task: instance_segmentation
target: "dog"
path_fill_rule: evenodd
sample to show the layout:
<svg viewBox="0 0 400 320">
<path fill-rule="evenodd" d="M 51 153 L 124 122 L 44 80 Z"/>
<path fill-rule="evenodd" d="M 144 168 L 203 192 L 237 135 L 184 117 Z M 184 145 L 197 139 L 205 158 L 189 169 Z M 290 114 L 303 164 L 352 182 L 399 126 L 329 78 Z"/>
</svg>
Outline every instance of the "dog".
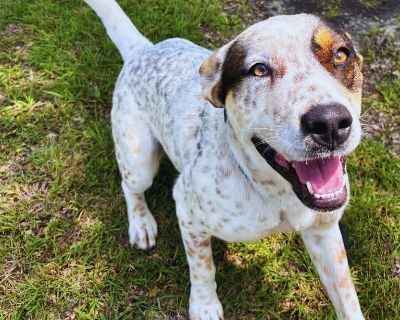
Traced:
<svg viewBox="0 0 400 320">
<path fill-rule="evenodd" d="M 151 186 L 164 151 L 179 172 L 173 191 L 178 220 L 190 270 L 190 288 L 189 319 L 223 319 L 223 309 L 216 293 L 215 273 L 210 240 L 212 236 L 228 241 L 254 241 L 276 232 L 298 231 L 301 236 L 340 319 L 364 320 L 352 280 L 338 223 L 349 200 L 349 185 L 346 167 L 346 157 L 359 143 L 361 135 L 360 121 L 362 76 L 362 58 L 354 47 L 348 34 L 309 14 L 274 17 L 251 26 L 217 51 L 212 52 L 183 39 L 169 39 L 154 45 L 140 33 L 114 0 L 84 0 L 101 18 L 110 37 L 121 53 L 124 63 L 115 87 L 111 117 L 116 156 L 122 178 L 122 188 L 126 199 L 130 245 L 146 250 L 156 244 L 157 224 L 146 203 L 144 192 Z"/>
</svg>

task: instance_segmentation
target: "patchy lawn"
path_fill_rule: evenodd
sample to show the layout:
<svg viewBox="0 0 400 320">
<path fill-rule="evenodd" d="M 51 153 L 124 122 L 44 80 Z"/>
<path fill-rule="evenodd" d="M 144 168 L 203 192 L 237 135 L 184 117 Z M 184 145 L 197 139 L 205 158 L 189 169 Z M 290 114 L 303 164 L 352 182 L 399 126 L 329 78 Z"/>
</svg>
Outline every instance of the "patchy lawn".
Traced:
<svg viewBox="0 0 400 320">
<path fill-rule="evenodd" d="M 155 184 L 148 193 L 149 205 L 158 222 L 160 234 L 155 252 L 146 254 L 128 248 L 127 223 L 118 170 L 114 157 L 109 121 L 110 103 L 114 83 L 122 63 L 117 51 L 106 35 L 100 21 L 88 7 L 78 0 L 59 1 L 43 0 L 0 0 L 0 319 L 186 319 L 189 290 L 189 275 L 171 196 L 171 189 L 176 173 L 168 161 L 163 164 Z M 352 182 L 352 201 L 344 219 L 352 247 L 348 252 L 354 280 L 367 319 L 400 319 L 400 163 L 396 147 L 399 142 L 400 110 L 400 80 L 374 83 L 372 93 L 365 102 L 363 121 L 368 134 L 350 159 L 349 170 Z M 227 319 L 334 319 L 334 311 L 298 235 L 293 233 L 276 235 L 256 243 L 228 244 L 215 240 L 213 244 L 217 271 L 218 292 L 224 306 Z M 138 28 L 153 41 L 175 36 L 184 37 L 201 44 L 215 46 L 240 31 L 250 12 L 247 1 L 216 1 L 155 0 L 135 1 L 126 0 L 121 3 Z M 381 51 L 366 50 L 366 68 L 376 63 Z M 376 28 L 369 33 L 371 44 L 382 35 Z M 394 50 L 389 41 L 387 52 Z"/>
</svg>

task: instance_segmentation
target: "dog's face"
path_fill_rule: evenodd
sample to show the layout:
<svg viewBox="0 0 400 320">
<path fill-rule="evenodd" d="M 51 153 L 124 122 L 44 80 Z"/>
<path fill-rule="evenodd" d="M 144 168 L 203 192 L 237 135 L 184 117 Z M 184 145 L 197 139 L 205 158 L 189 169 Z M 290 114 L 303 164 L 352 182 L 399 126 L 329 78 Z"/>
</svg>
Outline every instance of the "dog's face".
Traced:
<svg viewBox="0 0 400 320">
<path fill-rule="evenodd" d="M 345 167 L 346 155 L 354 149 L 360 141 L 361 131 L 359 120 L 361 105 L 361 94 L 362 78 L 361 71 L 362 59 L 353 46 L 350 36 L 329 26 L 313 15 L 302 14 L 291 16 L 278 16 L 252 26 L 219 50 L 203 63 L 200 72 L 204 97 L 217 107 L 225 107 L 232 130 L 241 142 L 250 168 L 271 167 L 290 183 L 295 193 L 304 204 L 313 209 L 325 211 L 337 209 L 344 205 L 348 199 L 347 178 Z"/>
</svg>

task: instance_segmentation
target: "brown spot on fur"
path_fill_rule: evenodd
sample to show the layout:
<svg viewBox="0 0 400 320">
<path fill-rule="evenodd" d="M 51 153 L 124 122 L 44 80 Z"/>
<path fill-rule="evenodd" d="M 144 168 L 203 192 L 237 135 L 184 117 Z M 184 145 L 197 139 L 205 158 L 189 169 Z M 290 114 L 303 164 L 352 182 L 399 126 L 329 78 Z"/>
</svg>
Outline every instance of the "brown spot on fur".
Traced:
<svg viewBox="0 0 400 320">
<path fill-rule="evenodd" d="M 142 217 L 144 217 L 146 213 L 146 211 L 144 205 L 140 203 L 138 203 L 134 208 L 133 210 L 134 212 L 139 214 Z"/>
<path fill-rule="evenodd" d="M 281 57 L 272 56 L 271 59 L 272 63 L 273 61 L 274 68 L 273 79 L 280 78 L 282 78 L 286 73 L 286 66 L 283 59 L 279 58 Z"/>
<path fill-rule="evenodd" d="M 314 238 L 315 243 L 318 244 L 321 242 L 322 238 L 321 236 L 317 235 L 315 235 Z"/>
<path fill-rule="evenodd" d="M 309 88 L 310 93 L 311 92 L 315 92 L 317 90 L 317 86 L 315 85 L 310 85 Z"/>
<path fill-rule="evenodd" d="M 194 253 L 193 249 L 189 246 L 187 246 L 187 252 L 188 256 L 193 257 L 194 257 Z"/>
<path fill-rule="evenodd" d="M 207 257 L 205 263 L 206 261 L 206 266 L 207 270 L 211 271 L 212 267 L 212 258 L 213 257 L 209 256 Z"/>
<path fill-rule="evenodd" d="M 193 273 L 192 277 L 194 280 L 198 280 L 199 279 L 198 275 L 194 274 Z"/>
<path fill-rule="evenodd" d="M 206 240 L 205 240 L 199 243 L 199 246 L 203 247 L 207 247 L 210 246 L 210 240 L 208 239 Z"/>
<path fill-rule="evenodd" d="M 346 260 L 346 253 L 343 247 L 341 247 L 335 256 L 335 261 L 341 264 L 345 262 Z"/>
<path fill-rule="evenodd" d="M 348 275 L 341 275 L 339 278 L 339 284 L 340 288 L 346 288 L 346 289 L 350 287 L 350 280 Z"/>
<path fill-rule="evenodd" d="M 264 185 L 276 186 L 274 185 L 276 185 L 274 181 L 269 179 L 265 179 L 267 180 L 263 180 L 261 183 Z"/>
<path fill-rule="evenodd" d="M 285 221 L 286 219 L 287 214 L 284 210 L 280 210 L 280 221 Z"/>
<path fill-rule="evenodd" d="M 189 235 L 191 238 L 193 240 L 197 238 L 197 236 L 192 233 L 189 233 Z"/>
<path fill-rule="evenodd" d="M 323 265 L 322 267 L 322 271 L 325 272 L 323 273 L 329 277 L 331 276 L 331 272 L 327 265 Z"/>
<path fill-rule="evenodd" d="M 142 151 L 142 150 L 140 146 L 141 145 L 133 145 L 132 150 L 132 152 L 137 153 L 143 152 Z"/>
<path fill-rule="evenodd" d="M 303 73 L 297 73 L 294 77 L 294 82 L 297 82 L 295 83 L 303 81 L 305 78 L 305 74 Z"/>
</svg>

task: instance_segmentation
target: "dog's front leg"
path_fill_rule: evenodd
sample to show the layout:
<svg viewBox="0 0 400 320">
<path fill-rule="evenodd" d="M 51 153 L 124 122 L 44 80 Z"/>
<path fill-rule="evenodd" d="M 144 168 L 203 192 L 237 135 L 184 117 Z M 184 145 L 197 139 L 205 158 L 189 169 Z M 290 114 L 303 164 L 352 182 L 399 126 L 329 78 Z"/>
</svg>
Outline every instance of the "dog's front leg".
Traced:
<svg viewBox="0 0 400 320">
<path fill-rule="evenodd" d="M 223 311 L 222 306 L 216 294 L 215 269 L 212 256 L 211 241 L 211 236 L 204 230 L 198 226 L 188 214 L 188 210 L 181 204 L 177 201 L 176 206 L 180 228 L 190 270 L 191 289 L 190 294 L 189 316 L 191 320 L 218 320 L 223 319 Z M 191 208 L 189 211 L 193 211 Z"/>
<path fill-rule="evenodd" d="M 337 313 L 338 319 L 349 320 L 357 320 L 364 319 L 360 307 L 356 292 L 352 281 L 342 237 L 338 224 L 336 223 L 326 227 L 312 228 L 302 231 L 302 237 L 305 243 L 307 249 L 332 302 Z"/>
</svg>

